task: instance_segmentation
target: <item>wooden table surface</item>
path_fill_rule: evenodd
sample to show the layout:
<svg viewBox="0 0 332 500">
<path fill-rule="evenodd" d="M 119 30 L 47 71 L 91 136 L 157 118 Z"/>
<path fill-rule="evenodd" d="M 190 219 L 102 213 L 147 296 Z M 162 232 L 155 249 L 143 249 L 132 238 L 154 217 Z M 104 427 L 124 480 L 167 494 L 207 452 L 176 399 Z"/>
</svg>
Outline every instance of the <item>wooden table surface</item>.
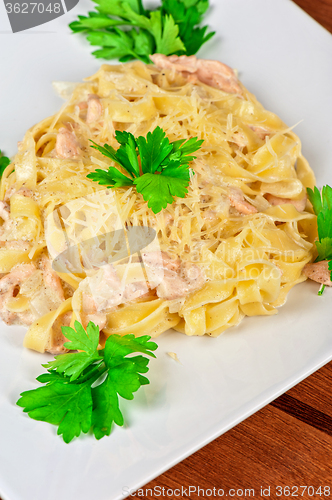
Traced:
<svg viewBox="0 0 332 500">
<path fill-rule="evenodd" d="M 218 489 L 224 489 L 224 495 L 235 499 L 246 498 L 267 498 L 274 500 L 297 497 L 304 499 L 321 499 L 332 498 L 332 361 L 321 369 L 261 410 L 142 488 L 144 492 L 149 489 L 157 493 L 129 496 L 131 500 L 164 498 L 171 499 L 189 499 L 189 486 L 196 486 L 196 493 L 191 490 L 190 498 L 193 500 L 205 498 L 218 498 Z M 295 0 L 296 4 L 332 33 L 332 0 Z M 174 495 L 167 496 L 166 489 L 176 490 Z M 209 492 L 198 494 L 198 487 Z M 261 485 L 265 488 L 265 496 L 261 494 Z M 165 487 L 165 496 L 158 494 Z M 184 493 L 180 494 L 183 486 Z"/>
</svg>

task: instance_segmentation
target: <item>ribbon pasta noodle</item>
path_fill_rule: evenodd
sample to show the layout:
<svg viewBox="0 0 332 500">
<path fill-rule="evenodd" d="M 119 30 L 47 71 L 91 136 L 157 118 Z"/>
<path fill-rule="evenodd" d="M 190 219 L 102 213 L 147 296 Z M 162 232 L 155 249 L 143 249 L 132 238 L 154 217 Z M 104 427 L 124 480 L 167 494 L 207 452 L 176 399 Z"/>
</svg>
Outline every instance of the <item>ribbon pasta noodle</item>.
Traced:
<svg viewBox="0 0 332 500">
<path fill-rule="evenodd" d="M 228 67 L 221 65 L 228 79 L 221 83 L 203 76 L 204 61 L 195 72 L 186 60 L 173 56 L 166 61 L 152 56 L 156 66 L 137 62 L 115 65 L 103 65 L 97 73 L 76 86 L 57 83 L 57 88 L 69 98 L 56 115 L 42 121 L 27 132 L 11 165 L 7 166 L 1 181 L 0 226 L 0 315 L 8 324 L 19 323 L 30 326 L 23 345 L 41 352 L 65 352 L 61 325 L 72 325 L 77 318 L 85 325 L 91 320 L 98 324 L 101 330 L 100 343 L 112 333 L 156 336 L 172 327 L 188 336 L 206 334 L 215 337 L 247 316 L 276 314 L 292 287 L 306 279 L 300 272 L 311 259 L 315 230 L 315 218 L 306 202 L 306 187 L 314 187 L 315 178 L 307 162 L 302 156 L 300 139 L 274 114 L 266 110 L 243 86 Z M 99 144 L 107 143 L 117 149 L 114 130 L 125 130 L 137 136 L 144 135 L 161 126 L 171 141 L 196 137 L 205 141 L 191 165 L 193 172 L 187 194 L 155 215 L 135 189 L 126 187 L 108 190 L 86 177 L 97 168 L 108 169 L 110 161 L 90 146 L 90 139 Z M 110 256 L 117 245 L 104 236 L 129 227 L 150 227 L 156 232 L 155 243 L 133 256 L 118 262 L 105 261 L 105 253 Z M 68 244 L 77 245 L 83 240 L 88 242 L 88 261 L 94 251 L 93 243 L 96 237 L 103 238 L 104 255 L 95 252 L 94 258 L 104 264 L 94 273 L 83 265 L 81 256 L 76 254 L 76 264 L 66 270 L 55 267 L 56 258 L 68 249 Z"/>
</svg>

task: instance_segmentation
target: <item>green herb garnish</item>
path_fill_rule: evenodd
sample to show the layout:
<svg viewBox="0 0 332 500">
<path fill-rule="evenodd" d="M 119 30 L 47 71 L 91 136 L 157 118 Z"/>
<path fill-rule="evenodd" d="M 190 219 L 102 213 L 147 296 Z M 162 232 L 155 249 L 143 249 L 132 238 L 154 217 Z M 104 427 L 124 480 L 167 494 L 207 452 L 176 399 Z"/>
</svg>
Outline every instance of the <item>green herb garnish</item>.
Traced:
<svg viewBox="0 0 332 500">
<path fill-rule="evenodd" d="M 145 10 L 141 0 L 94 0 L 97 4 L 96 11 L 89 12 L 87 16 L 79 16 L 77 21 L 72 22 L 69 26 L 74 33 L 83 32 L 87 33 L 87 38 L 91 45 L 103 47 L 93 52 L 96 58 L 113 59 L 118 58 L 122 63 L 134 59 L 139 59 L 146 63 L 150 63 L 149 55 L 157 52 L 165 55 L 176 54 L 194 55 L 202 45 L 213 36 L 214 32 L 206 33 L 208 26 L 199 27 L 204 14 L 209 6 L 209 0 L 162 0 L 160 6 L 153 10 Z M 119 26 L 126 26 L 125 30 L 120 29 Z"/>
<path fill-rule="evenodd" d="M 110 434 L 113 422 L 121 427 L 124 423 L 123 416 L 120 410 L 118 396 L 130 400 L 134 398 L 133 394 L 143 385 L 149 384 L 149 380 L 141 374 L 148 371 L 148 359 L 141 355 L 127 358 L 127 355 L 138 352 L 154 357 L 153 351 L 157 349 L 157 344 L 149 341 L 151 336 L 143 336 L 135 338 L 134 335 L 112 335 L 107 339 L 104 349 L 98 349 L 99 337 L 99 327 L 90 322 L 85 330 L 79 322 L 75 320 L 75 329 L 68 327 L 62 327 L 63 334 L 71 341 L 64 344 L 68 349 L 79 350 L 84 352 L 61 354 L 52 361 L 43 366 L 47 368 L 48 372 L 38 377 L 38 381 L 47 385 L 40 388 L 23 392 L 17 403 L 33 419 L 47 422 L 58 426 L 58 435 L 62 435 L 64 441 L 68 443 L 82 432 L 87 433 L 92 427 L 94 435 L 98 439 Z"/>
<path fill-rule="evenodd" d="M 10 159 L 2 154 L 1 150 L 0 152 L 0 178 L 1 178 L 6 168 L 10 163 Z"/>
<path fill-rule="evenodd" d="M 329 264 L 327 268 L 331 271 L 330 278 L 332 282 L 332 188 L 327 185 L 322 188 L 321 194 L 316 186 L 314 190 L 307 188 L 308 195 L 309 199 L 313 206 L 314 212 L 317 216 L 318 239 L 315 243 L 317 249 L 318 255 L 316 262 L 324 260 L 327 260 Z M 322 288 L 319 293 L 321 296 L 325 288 Z"/>
<path fill-rule="evenodd" d="M 203 142 L 196 137 L 188 140 L 180 140 L 170 143 L 163 129 L 156 127 L 153 132 L 149 132 L 146 138 L 142 136 L 135 138 L 131 133 L 116 131 L 115 136 L 120 145 L 118 151 L 106 143 L 102 147 L 94 143 L 92 147 L 111 159 L 126 171 L 129 177 L 120 172 L 117 168 L 111 166 L 107 171 L 98 169 L 86 176 L 99 184 L 112 188 L 127 186 L 136 186 L 137 191 L 143 195 L 144 200 L 148 202 L 148 206 L 156 214 L 174 201 L 174 196 L 185 198 L 190 178 L 189 162 L 197 157 L 191 155 L 200 148 Z M 138 154 L 141 162 L 141 171 L 139 165 Z"/>
</svg>

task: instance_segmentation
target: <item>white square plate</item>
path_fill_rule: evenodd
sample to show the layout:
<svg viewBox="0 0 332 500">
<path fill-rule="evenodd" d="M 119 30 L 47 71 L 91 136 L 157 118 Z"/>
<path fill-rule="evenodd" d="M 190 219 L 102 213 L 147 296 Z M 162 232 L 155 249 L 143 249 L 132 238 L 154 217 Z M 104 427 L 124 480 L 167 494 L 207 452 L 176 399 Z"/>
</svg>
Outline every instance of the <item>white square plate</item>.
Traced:
<svg viewBox="0 0 332 500">
<path fill-rule="evenodd" d="M 117 500 L 144 484 L 238 423 L 332 359 L 331 308 L 331 289 L 321 297 L 317 296 L 318 284 L 305 283 L 295 287 L 277 316 L 246 318 L 241 325 L 217 338 L 191 338 L 172 332 L 162 335 L 158 340 L 157 360 L 150 361 L 150 385 L 141 389 L 132 402 L 123 401 L 122 408 L 126 421 L 124 429 L 116 427 L 110 437 L 97 442 L 91 435 L 83 436 L 67 445 L 56 434 L 56 427 L 29 419 L 15 404 L 20 392 L 37 387 L 35 379 L 42 371 L 41 364 L 49 357 L 22 349 L 23 328 L 1 326 L 0 351 L 0 494 L 4 500 L 92 500 Z M 241 80 L 267 108 L 277 113 L 290 126 L 302 121 L 295 129 L 303 142 L 303 151 L 316 173 L 318 186 L 332 182 L 331 114 L 332 106 L 332 40 L 330 35 L 289 0 L 212 0 L 213 8 L 205 21 L 218 35 L 199 52 L 201 57 L 218 59 L 238 69 Z M 92 9 L 92 3 L 82 0 L 74 10 L 47 25 L 12 35 L 2 2 L 0 6 L 0 40 L 1 62 L 0 95 L 0 146 L 9 156 L 15 152 L 16 143 L 30 126 L 58 109 L 62 102 L 52 93 L 51 80 L 78 81 L 94 72 L 100 64 L 90 54 L 90 48 L 82 37 L 70 34 L 67 25 L 78 15 Z M 181 365 L 167 355 L 168 351 L 177 352 Z"/>
</svg>

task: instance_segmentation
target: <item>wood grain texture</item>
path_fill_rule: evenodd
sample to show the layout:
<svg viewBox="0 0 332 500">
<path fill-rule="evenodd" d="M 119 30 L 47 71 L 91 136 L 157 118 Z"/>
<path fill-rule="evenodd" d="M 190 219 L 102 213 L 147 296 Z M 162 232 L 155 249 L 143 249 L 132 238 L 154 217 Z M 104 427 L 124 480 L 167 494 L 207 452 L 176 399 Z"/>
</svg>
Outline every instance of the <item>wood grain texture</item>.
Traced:
<svg viewBox="0 0 332 500">
<path fill-rule="evenodd" d="M 319 23 L 325 28 L 332 33 L 332 0 L 292 0 L 305 11 Z"/>
<path fill-rule="evenodd" d="M 326 413 L 316 409 L 306 403 L 299 400 L 286 393 L 271 403 L 271 406 L 279 409 L 301 421 L 331 436 L 332 438 L 332 418 Z"/>
<path fill-rule="evenodd" d="M 292 388 L 287 394 L 298 400 L 311 406 L 311 407 L 324 413 L 330 417 L 332 417 L 332 393 L 331 389 L 332 381 L 332 362 L 323 367 L 312 376 L 307 378 L 298 385 Z"/>
</svg>

